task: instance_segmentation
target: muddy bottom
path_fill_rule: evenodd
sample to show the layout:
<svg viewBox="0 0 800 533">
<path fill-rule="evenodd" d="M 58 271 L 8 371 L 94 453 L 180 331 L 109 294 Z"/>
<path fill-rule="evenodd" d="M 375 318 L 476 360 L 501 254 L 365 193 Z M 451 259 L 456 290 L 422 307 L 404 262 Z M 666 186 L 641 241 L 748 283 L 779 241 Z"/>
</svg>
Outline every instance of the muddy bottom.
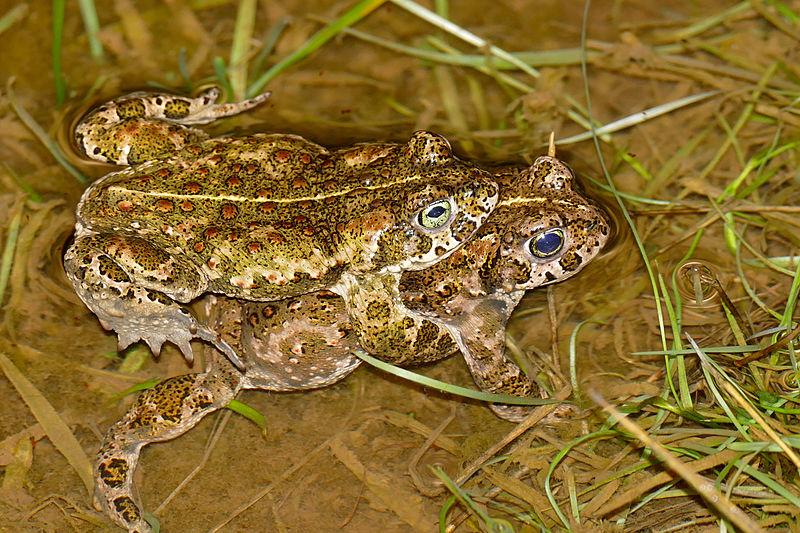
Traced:
<svg viewBox="0 0 800 533">
<path fill-rule="evenodd" d="M 135 481 L 145 508 L 159 518 L 163 531 L 437 531 L 441 517 L 457 531 L 490 531 L 482 512 L 520 531 L 718 531 L 717 511 L 679 480 L 665 496 L 673 505 L 613 500 L 631 486 L 641 495 L 664 469 L 631 438 L 600 434 L 584 442 L 580 438 L 604 428 L 605 416 L 588 397 L 592 392 L 631 409 L 651 434 L 700 428 L 682 458 L 708 452 L 737 431 L 708 390 L 697 357 L 669 360 L 675 381 L 669 385 L 662 350 L 689 335 L 703 346 L 745 343 L 748 335 L 777 326 L 792 287 L 798 245 L 796 118 L 792 100 L 797 90 L 796 25 L 770 4 L 740 5 L 717 22 L 701 25 L 732 6 L 724 2 L 593 2 L 588 22 L 590 65 L 585 81 L 578 65 L 582 3 L 509 1 L 450 3 L 449 19 L 506 51 L 563 50 L 565 55 L 541 65 L 538 79 L 495 62 L 483 71 L 421 59 L 343 34 L 268 83 L 270 102 L 252 112 L 209 127 L 211 134 L 263 131 L 294 133 L 330 147 L 373 141 L 402 141 L 418 128 L 446 134 L 461 157 L 491 166 L 528 163 L 543 153 L 550 130 L 559 140 L 586 131 L 575 122 L 585 104 L 584 81 L 591 89 L 593 118 L 605 124 L 644 109 L 716 89 L 722 93 L 616 134 L 600 147 L 616 187 L 622 192 L 655 274 L 649 276 L 632 233 L 607 186 L 591 141 L 559 146 L 558 156 L 574 167 L 590 195 L 609 208 L 616 234 L 605 253 L 573 280 L 526 295 L 509 325 L 506 350 L 553 395 L 577 384 L 570 404 L 544 408 L 538 424 L 501 445 L 517 425 L 497 419 L 484 404 L 419 386 L 365 365 L 334 387 L 299 393 L 244 392 L 238 398 L 266 418 L 265 434 L 251 421 L 227 409 L 214 413 L 180 438 L 145 448 Z M 92 461 L 106 430 L 123 415 L 135 396 L 117 396 L 137 383 L 202 370 L 201 357 L 190 368 L 173 345 L 156 358 L 141 344 L 117 354 L 116 340 L 81 303 L 64 276 L 61 259 L 73 229 L 75 207 L 86 185 L 59 164 L 13 108 L 22 105 L 79 171 L 94 180 L 114 168 L 81 160 L 70 148 L 68 128 L 92 103 L 154 85 L 185 91 L 213 82 L 215 58 L 228 62 L 236 28 L 236 5 L 218 2 L 97 2 L 103 58 L 94 60 L 77 5 L 67 4 L 60 55 L 67 100 L 58 107 L 50 49 L 53 12 L 49 3 L 0 2 L 0 13 L 9 16 L 0 68 L 10 83 L 0 94 L 0 241 L 7 244 L 8 284 L 2 297 L 0 405 L 0 531 L 118 531 L 106 517 L 92 508 L 86 460 Z M 349 6 L 349 2 L 257 2 L 249 66 L 276 64 Z M 353 27 L 379 38 L 446 54 L 450 45 L 477 61 L 486 53 L 420 20 L 397 4 L 384 4 Z M 733 368 L 729 355 L 717 359 L 747 389 L 792 395 L 798 391 L 787 359 L 773 359 L 768 367 Z M 764 511 L 759 493 L 736 500 L 767 527 L 796 528 L 797 507 L 790 498 Z M 465 484 L 473 509 L 442 488 L 441 478 L 453 479 L 496 444 L 500 450 Z M 476 388 L 459 356 L 419 369 L 423 375 L 461 386 Z M 77 440 L 82 462 L 67 462 L 64 441 L 46 437 L 39 418 L 62 420 Z M 783 456 L 751 462 L 781 480 L 794 466 Z M 690 255 L 706 262 L 702 282 L 672 270 Z M 682 302 L 680 322 L 653 298 L 652 282 L 669 297 L 669 306 Z M 281 20 L 287 23 L 269 54 L 257 56 Z M 797 426 L 792 409 L 781 422 L 790 434 Z M 546 492 L 549 484 L 562 513 L 554 512 Z M 724 295 L 696 301 L 695 290 Z M 769 147 L 782 150 L 774 157 L 761 157 Z M 581 522 L 567 510 L 580 508 Z"/>
</svg>

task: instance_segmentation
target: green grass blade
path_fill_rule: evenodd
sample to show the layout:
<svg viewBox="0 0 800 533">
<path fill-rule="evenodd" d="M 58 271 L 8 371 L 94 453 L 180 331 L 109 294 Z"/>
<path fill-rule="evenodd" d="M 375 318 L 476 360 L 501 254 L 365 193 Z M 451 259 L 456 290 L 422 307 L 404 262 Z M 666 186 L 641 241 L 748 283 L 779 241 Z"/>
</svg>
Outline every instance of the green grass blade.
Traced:
<svg viewBox="0 0 800 533">
<path fill-rule="evenodd" d="M 132 394 L 150 389 L 162 381 L 161 378 L 156 377 L 136 384 L 118 393 L 114 394 L 109 397 L 109 404 L 113 405 L 126 396 Z"/>
<path fill-rule="evenodd" d="M 464 490 L 460 487 L 442 470 L 440 466 L 432 467 L 433 472 L 442 482 L 445 487 L 460 501 L 463 506 L 467 508 L 478 517 L 486 531 L 493 533 L 513 533 L 513 529 L 507 521 L 490 517 L 481 506 L 477 505 L 470 496 L 468 492 Z"/>
<path fill-rule="evenodd" d="M 192 92 L 192 84 L 189 72 L 187 61 L 186 48 L 182 46 L 178 54 L 178 68 L 181 78 L 183 82 L 185 92 L 188 94 Z"/>
<path fill-rule="evenodd" d="M 747 430 L 741 423 L 736 415 L 733 411 L 728 403 L 719 390 L 713 376 L 720 374 L 714 362 L 706 356 L 688 333 L 685 333 L 687 339 L 700 359 L 701 363 L 701 367 L 708 387 L 718 404 L 726 414 L 730 422 L 735 425 L 744 439 L 751 441 L 752 439 Z"/>
<path fill-rule="evenodd" d="M 213 59 L 213 68 L 214 68 L 218 83 L 222 86 L 229 99 L 231 99 L 233 94 L 233 89 L 230 82 L 228 69 L 223 58 L 218 56 Z"/>
<path fill-rule="evenodd" d="M 684 356 L 677 356 L 675 359 L 675 371 L 678 382 L 678 400 L 681 410 L 690 411 L 694 409 L 692 404 L 690 388 L 688 382 Z M 658 271 L 658 279 L 661 292 L 670 322 L 670 326 L 673 333 L 673 345 L 674 349 L 681 349 L 680 334 L 681 331 L 680 318 L 672 302 L 668 289 L 661 273 Z M 667 379 L 670 379 L 670 385 L 674 394 L 674 385 L 672 382 L 672 372 L 670 372 Z"/>
<path fill-rule="evenodd" d="M 264 41 L 260 51 L 253 63 L 253 72 L 260 72 L 267 57 L 273 50 L 279 38 L 283 31 L 289 23 L 289 18 L 284 16 L 275 23 L 267 32 L 264 38 Z"/>
<path fill-rule="evenodd" d="M 259 426 L 264 436 L 266 436 L 268 428 L 265 417 L 258 411 L 250 406 L 236 400 L 232 400 L 226 407 L 231 410 L 247 418 Z"/>
<path fill-rule="evenodd" d="M 448 531 L 447 516 L 450 510 L 454 505 L 456 503 L 457 499 L 455 495 L 451 494 L 442 506 L 439 513 L 439 533 L 447 533 Z"/>
<path fill-rule="evenodd" d="M 79 0 L 80 9 L 88 38 L 91 56 L 96 60 L 102 59 L 103 55 L 103 45 L 98 37 L 99 27 L 99 22 L 95 5 L 93 0 Z"/>
<path fill-rule="evenodd" d="M 413 382 L 440 390 L 447 393 L 488 402 L 517 405 L 544 405 L 556 403 L 570 403 L 552 399 L 526 398 L 503 394 L 486 393 L 442 382 L 381 361 L 361 351 L 354 351 L 355 355 L 366 362 L 384 371 Z"/>
<path fill-rule="evenodd" d="M 63 77 L 61 66 L 61 53 L 65 12 L 65 0 L 53 0 L 52 42 L 51 52 L 52 68 L 55 84 L 56 100 L 57 106 L 61 106 L 65 100 L 66 96 L 66 83 Z"/>
<path fill-rule="evenodd" d="M 552 488 L 551 480 L 555 470 L 561 462 L 572 450 L 582 443 L 586 441 L 609 436 L 616 436 L 618 432 L 611 430 L 602 430 L 578 438 L 570 443 L 554 457 L 550 464 L 543 483 L 545 487 L 546 496 L 550 503 L 552 509 L 561 521 L 564 526 L 569 530 L 569 521 L 563 513 L 559 505 Z"/>
<path fill-rule="evenodd" d="M 720 13 L 709 17 L 694 24 L 673 32 L 665 36 L 665 38 L 674 41 L 681 41 L 691 38 L 717 26 L 722 25 L 727 19 L 747 10 L 752 6 L 749 1 L 743 1 Z"/>
<path fill-rule="evenodd" d="M 302 46 L 273 66 L 256 80 L 248 89 L 246 96 L 249 98 L 261 93 L 266 84 L 281 72 L 290 66 L 302 60 L 338 34 L 345 28 L 357 22 L 382 5 L 387 0 L 363 0 L 316 33 Z"/>
<path fill-rule="evenodd" d="M 580 405 L 583 401 L 578 376 L 578 372 L 577 368 L 578 364 L 577 357 L 577 339 L 579 332 L 583 326 L 591 323 L 598 324 L 602 324 L 602 322 L 596 321 L 590 321 L 582 321 L 576 325 L 570 336 L 569 343 L 569 369 L 570 383 L 577 402 Z"/>
<path fill-rule="evenodd" d="M 460 66 L 498 70 L 519 70 L 517 65 L 496 57 L 488 58 L 484 55 L 476 54 L 452 54 L 404 44 L 380 38 L 353 28 L 347 28 L 342 32 L 370 43 L 425 61 Z M 580 62 L 580 50 L 576 48 L 569 49 L 515 52 L 510 53 L 518 60 L 532 67 L 573 65 Z M 600 53 L 591 53 L 589 57 L 598 57 Z"/>
<path fill-rule="evenodd" d="M 655 300 L 657 302 L 656 309 L 663 350 L 667 348 L 667 341 L 663 313 L 661 307 L 658 303 L 660 299 L 659 290 L 655 275 L 643 242 L 640 237 L 637 228 L 608 171 L 599 142 L 591 105 L 592 99 L 588 84 L 588 75 L 586 58 L 584 54 L 581 63 L 581 70 L 584 80 L 584 89 L 590 126 L 589 138 L 593 140 L 598 159 L 610 190 L 613 195 L 630 230 L 643 261 L 649 278 Z M 587 3 L 585 9 L 581 30 L 581 49 L 585 51 L 586 47 L 589 2 Z"/>
<path fill-rule="evenodd" d="M 29 185 L 10 167 L 7 164 L 3 163 L 3 165 L 8 173 L 17 184 L 28 196 L 30 200 L 36 203 L 43 203 L 43 198 Z"/>
<path fill-rule="evenodd" d="M 759 351 L 762 347 L 755 345 L 749 346 L 731 346 L 709 347 L 703 347 L 703 353 L 749 353 Z M 695 349 L 682 349 L 678 350 L 664 350 L 642 351 L 631 352 L 631 355 L 636 356 L 643 356 L 641 357 L 659 355 L 670 356 L 696 354 Z"/>
<path fill-rule="evenodd" d="M 769 475 L 756 469 L 749 465 L 745 465 L 743 471 L 747 474 L 758 480 L 771 490 L 784 498 L 797 508 L 800 508 L 800 497 L 787 489 L 775 479 Z"/>
</svg>

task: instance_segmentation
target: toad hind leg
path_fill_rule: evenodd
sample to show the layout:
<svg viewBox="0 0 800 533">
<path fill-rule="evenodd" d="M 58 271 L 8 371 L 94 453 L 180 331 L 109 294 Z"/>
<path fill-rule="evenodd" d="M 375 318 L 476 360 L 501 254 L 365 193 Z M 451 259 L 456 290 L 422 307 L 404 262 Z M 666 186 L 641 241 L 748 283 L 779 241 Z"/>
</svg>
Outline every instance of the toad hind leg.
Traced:
<svg viewBox="0 0 800 533">
<path fill-rule="evenodd" d="M 155 159 L 180 149 L 184 146 L 208 138 L 207 134 L 201 130 L 186 126 L 192 124 L 204 124 L 249 110 L 265 101 L 269 96 L 268 92 L 244 101 L 233 103 L 215 104 L 220 92 L 217 88 L 212 88 L 193 98 L 154 92 L 136 92 L 108 102 L 93 110 L 82 119 L 75 128 L 75 139 L 79 148 L 87 157 L 112 164 L 129 165 Z"/>
<path fill-rule="evenodd" d="M 234 349 L 212 329 L 199 323 L 191 313 L 173 300 L 188 301 L 205 291 L 206 281 L 195 267 L 154 247 L 142 239 L 93 233 L 79 230 L 77 238 L 65 255 L 65 272 L 77 293 L 91 311 L 97 315 L 104 327 L 118 333 L 120 350 L 142 338 L 157 355 L 163 343 L 168 341 L 176 344 L 190 362 L 194 357 L 189 341 L 195 337 L 211 343 L 223 352 L 241 369 L 242 363 Z"/>
<path fill-rule="evenodd" d="M 126 415 L 109 430 L 95 461 L 95 505 L 103 509 L 116 523 L 132 532 L 149 533 L 153 530 L 143 517 L 141 505 L 133 495 L 133 476 L 142 447 L 153 442 L 165 441 L 179 436 L 193 427 L 206 415 L 227 405 L 235 396 L 241 386 L 240 375 L 235 371 L 222 365 L 222 370 L 207 373 L 182 375 L 168 379 L 141 394 Z"/>
</svg>

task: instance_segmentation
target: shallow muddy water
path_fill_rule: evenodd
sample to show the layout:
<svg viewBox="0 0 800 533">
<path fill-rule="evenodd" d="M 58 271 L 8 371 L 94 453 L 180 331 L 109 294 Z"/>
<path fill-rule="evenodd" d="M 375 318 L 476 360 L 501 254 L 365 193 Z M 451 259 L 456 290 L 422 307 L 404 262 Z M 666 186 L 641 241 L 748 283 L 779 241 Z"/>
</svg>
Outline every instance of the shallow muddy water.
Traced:
<svg viewBox="0 0 800 533">
<path fill-rule="evenodd" d="M 534 77 L 516 70 L 475 69 L 418 59 L 351 35 L 339 35 L 268 83 L 271 100 L 253 111 L 208 127 L 213 134 L 260 131 L 295 133 L 331 148 L 368 141 L 401 141 L 420 128 L 447 135 L 460 156 L 489 166 L 528 163 L 544 152 L 549 131 L 559 140 L 586 131 L 574 119 L 587 104 L 583 85 L 588 83 L 594 119 L 603 124 L 649 108 L 714 89 L 720 94 L 612 135 L 600 148 L 617 189 L 645 200 L 626 204 L 653 268 L 674 300 L 672 271 L 692 248 L 738 309 L 747 335 L 779 324 L 766 309 L 784 311 L 798 248 L 797 155 L 798 122 L 792 107 L 800 76 L 792 25 L 771 7 L 760 13 L 746 7 L 704 27 L 694 26 L 734 6 L 729 2 L 592 2 L 587 23 L 590 53 L 589 78 L 582 77 L 578 53 L 584 5 L 578 1 L 450 2 L 448 19 L 507 52 L 564 51 Z M 28 2 L 2 34 L 0 109 L 0 239 L 4 244 L 19 226 L 2 317 L 0 350 L 46 399 L 67 424 L 91 460 L 104 433 L 126 410 L 132 399 L 114 396 L 138 383 L 203 369 L 199 359 L 191 369 L 172 345 L 156 359 L 141 345 L 117 355 L 115 336 L 104 330 L 73 292 L 64 275 L 60 258 L 73 229 L 75 206 L 86 185 L 67 172 L 20 119 L 12 105 L 24 107 L 78 170 L 93 180 L 112 170 L 112 166 L 83 162 L 71 149 L 67 130 L 91 104 L 134 90 L 160 85 L 180 92 L 214 83 L 214 58 L 229 62 L 238 4 L 225 2 L 138 2 L 118 0 L 97 3 L 104 56 L 93 59 L 77 3 L 68 3 L 60 58 L 67 99 L 58 107 L 51 58 L 52 14 L 49 2 Z M 434 429 L 454 413 L 454 418 L 414 467 L 426 488 L 436 480 L 429 467 L 438 464 L 451 477 L 514 429 L 480 403 L 437 392 L 363 366 L 345 380 L 327 389 L 293 394 L 246 392 L 238 398 L 266 416 L 266 436 L 249 420 L 228 411 L 211 415 L 181 438 L 145 448 L 137 479 L 144 505 L 167 531 L 248 531 L 434 531 L 450 492 L 426 497 L 408 473 L 410 463 Z M 606 184 L 591 141 L 558 146 L 558 155 L 574 168 L 589 192 L 613 212 L 617 236 L 602 256 L 572 280 L 526 295 L 508 329 L 508 349 L 554 393 L 569 383 L 570 335 L 583 323 L 575 344 L 576 378 L 583 392 L 578 407 L 560 410 L 512 445 L 510 458 L 500 460 L 469 487 L 478 504 L 519 531 L 538 531 L 531 507 L 554 532 L 567 530 L 555 514 L 539 509 L 546 501 L 542 487 L 550 460 L 572 440 L 601 426 L 604 417 L 585 395 L 590 389 L 617 403 L 666 391 L 664 356 L 636 353 L 662 349 L 660 321 L 666 323 L 664 339 L 673 342 L 668 316 L 657 312 L 650 279 L 630 230 Z M 94 508 L 81 478 L 44 434 L 12 382 L 0 377 L 0 531 L 116 531 Z M 316 31 L 351 6 L 351 2 L 257 2 L 250 66 L 279 20 L 287 23 L 259 73 L 294 51 Z M 432 50 L 454 47 L 476 61 L 488 54 L 423 21 L 397 5 L 386 2 L 353 28 L 393 43 Z M 674 507 L 655 505 L 631 512 L 624 526 L 615 526 L 615 513 L 591 515 L 603 502 L 590 503 L 578 531 L 659 531 L 700 516 L 696 532 L 715 527 L 701 499 L 685 496 Z M 593 482 L 596 470 L 624 470 L 636 457 L 623 458 L 624 442 L 602 444 L 556 470 L 557 500 L 567 510 L 569 487 Z M 737 342 L 717 298 L 698 305 L 691 279 L 683 294 L 683 329 L 704 346 Z M 461 358 L 454 357 L 418 371 L 456 385 L 475 387 Z M 491 487 L 508 487 L 524 482 L 527 496 L 496 496 Z M 788 395 L 797 388 L 784 369 L 770 369 L 766 381 L 784 379 Z M 734 196 L 737 210 L 726 235 L 717 207 L 728 209 Z M 204 460 L 202 468 L 162 509 L 158 505 Z M 739 235 L 757 251 L 742 246 L 741 271 L 731 245 Z M 781 259 L 783 271 L 756 264 L 761 255 Z M 763 161 L 754 157 L 767 147 L 791 148 Z M 487 530 L 470 517 L 455 531 Z M 691 359 L 686 374 L 699 382 L 696 360 Z M 0 2 L 0 15 L 11 12 L 19 2 Z M 700 386 L 689 391 L 698 400 L 708 392 Z M 40 196 L 26 197 L 21 181 Z M 668 423 L 680 427 L 688 419 L 675 417 Z M 633 482 L 656 470 L 632 473 Z M 730 194 L 722 192 L 743 175 Z"/>
</svg>

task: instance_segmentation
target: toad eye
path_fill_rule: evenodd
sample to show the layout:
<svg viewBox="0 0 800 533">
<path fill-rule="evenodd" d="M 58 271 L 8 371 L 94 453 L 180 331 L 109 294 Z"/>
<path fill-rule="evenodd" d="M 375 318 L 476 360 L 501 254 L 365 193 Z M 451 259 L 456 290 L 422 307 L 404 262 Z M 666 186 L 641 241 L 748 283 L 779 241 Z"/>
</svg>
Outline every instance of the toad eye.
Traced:
<svg viewBox="0 0 800 533">
<path fill-rule="evenodd" d="M 420 226 L 427 229 L 437 229 L 442 227 L 450 220 L 453 209 L 452 203 L 450 199 L 444 199 L 435 201 L 431 203 L 420 211 L 417 217 L 417 221 Z"/>
<path fill-rule="evenodd" d="M 541 258 L 550 258 L 562 249 L 565 240 L 563 230 L 557 228 L 542 232 L 531 239 L 528 245 L 530 251 L 534 257 Z"/>
</svg>

